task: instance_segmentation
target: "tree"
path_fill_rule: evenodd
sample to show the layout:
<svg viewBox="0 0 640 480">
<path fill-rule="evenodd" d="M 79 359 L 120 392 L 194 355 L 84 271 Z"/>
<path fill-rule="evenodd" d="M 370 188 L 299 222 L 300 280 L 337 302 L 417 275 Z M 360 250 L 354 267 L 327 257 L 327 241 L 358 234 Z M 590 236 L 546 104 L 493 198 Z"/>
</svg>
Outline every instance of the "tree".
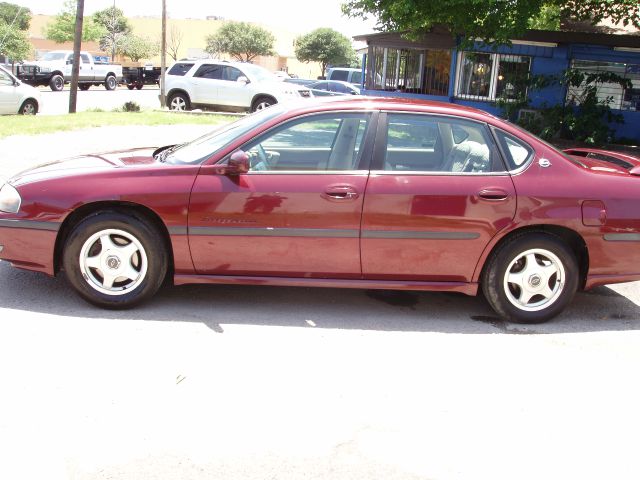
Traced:
<svg viewBox="0 0 640 480">
<path fill-rule="evenodd" d="M 355 53 L 352 47 L 351 42 L 347 37 L 336 31 L 330 28 L 319 28 L 311 32 L 296 39 L 295 52 L 296 58 L 302 62 L 320 62 L 322 70 L 322 76 L 324 77 L 327 65 L 351 64 L 354 60 Z"/>
<path fill-rule="evenodd" d="M 14 26 L 12 27 L 0 20 L 0 55 L 8 57 L 13 61 L 22 61 L 29 57 L 32 48 L 25 32 L 19 29 Z"/>
<path fill-rule="evenodd" d="M 153 57 L 159 53 L 159 47 L 158 43 L 141 36 L 131 34 L 127 35 L 122 45 L 122 54 L 135 62 L 139 61 L 141 59 L 147 59 Z"/>
<path fill-rule="evenodd" d="M 243 62 L 250 62 L 258 56 L 267 56 L 274 55 L 273 49 L 275 38 L 270 32 L 258 26 L 243 22 L 227 22 L 216 33 L 208 36 L 206 51 L 213 55 L 220 53 L 226 53 L 236 60 Z"/>
<path fill-rule="evenodd" d="M 94 13 L 93 18 L 94 23 L 101 26 L 104 32 L 99 41 L 101 50 L 112 53 L 112 62 L 117 54 L 122 53 L 122 48 L 127 36 L 131 33 L 132 27 L 120 8 L 110 7 Z"/>
<path fill-rule="evenodd" d="M 54 20 L 45 27 L 45 35 L 47 39 L 52 40 L 58 43 L 73 41 L 74 37 L 75 25 L 76 3 L 72 0 L 66 0 L 63 9 L 59 14 L 55 16 Z M 104 30 L 101 26 L 94 23 L 92 18 L 87 18 L 83 23 L 82 41 L 91 41 L 98 40 L 104 34 Z"/>
<path fill-rule="evenodd" d="M 528 29 L 530 20 L 538 18 L 545 7 L 556 7 L 561 18 L 567 17 L 595 24 L 608 17 L 615 23 L 640 27 L 640 5 L 638 0 L 449 0 L 439 0 L 435 2 L 420 0 L 347 0 L 343 7 L 343 12 L 350 16 L 367 18 L 367 14 L 377 16 L 381 30 L 407 32 L 409 36 L 417 37 L 435 25 L 442 25 L 448 28 L 452 33 L 464 35 L 464 43 L 471 42 L 475 39 L 483 39 L 486 43 L 495 44 L 508 43 L 510 39 L 521 35 Z"/>
<path fill-rule="evenodd" d="M 12 25 L 19 30 L 25 31 L 29 29 L 30 23 L 32 16 L 30 9 L 15 4 L 4 2 L 0 2 L 0 23 L 4 23 L 7 25 Z"/>
<path fill-rule="evenodd" d="M 183 38 L 183 34 L 181 30 L 176 25 L 172 25 L 167 43 L 167 48 L 169 55 L 173 58 L 174 62 L 178 60 L 179 51 L 182 43 Z"/>
</svg>

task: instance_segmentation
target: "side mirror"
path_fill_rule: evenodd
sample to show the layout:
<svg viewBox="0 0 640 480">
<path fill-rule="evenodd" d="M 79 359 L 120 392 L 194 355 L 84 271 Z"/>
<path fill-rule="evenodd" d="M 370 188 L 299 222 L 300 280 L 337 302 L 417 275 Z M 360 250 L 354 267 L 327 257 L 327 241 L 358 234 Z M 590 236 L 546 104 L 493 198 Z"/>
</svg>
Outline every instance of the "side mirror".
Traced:
<svg viewBox="0 0 640 480">
<path fill-rule="evenodd" d="M 249 79 L 245 76 L 241 76 L 237 78 L 237 82 L 246 84 L 250 83 Z"/>
<path fill-rule="evenodd" d="M 249 171 L 250 167 L 249 155 L 245 152 L 241 150 L 237 150 L 239 151 L 234 152 L 229 159 L 226 171 L 227 174 L 234 175 L 238 175 L 246 173 Z"/>
</svg>

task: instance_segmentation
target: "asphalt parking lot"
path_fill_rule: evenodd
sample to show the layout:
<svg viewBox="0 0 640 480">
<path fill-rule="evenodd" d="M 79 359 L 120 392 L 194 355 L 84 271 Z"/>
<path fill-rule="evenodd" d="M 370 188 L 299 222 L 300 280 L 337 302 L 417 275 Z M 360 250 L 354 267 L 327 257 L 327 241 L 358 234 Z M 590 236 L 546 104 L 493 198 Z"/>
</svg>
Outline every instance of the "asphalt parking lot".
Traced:
<svg viewBox="0 0 640 480">
<path fill-rule="evenodd" d="M 636 382 L 640 364 L 640 282 L 581 292 L 562 316 L 545 325 L 526 326 L 500 322 L 482 299 L 455 294 L 295 288 L 220 286 L 167 287 L 151 302 L 134 310 L 116 312 L 94 309 L 75 296 L 65 280 L 17 270 L 0 261 L 0 478 L 12 479 L 312 479 L 637 479 L 640 475 L 637 450 L 640 427 L 640 392 Z M 174 142 L 197 136 L 211 127 L 176 126 L 172 127 L 115 127 L 32 137 L 28 152 L 23 148 L 28 139 L 13 137 L 0 140 L 0 174 L 8 174 L 33 163 L 85 151 Z"/>
</svg>

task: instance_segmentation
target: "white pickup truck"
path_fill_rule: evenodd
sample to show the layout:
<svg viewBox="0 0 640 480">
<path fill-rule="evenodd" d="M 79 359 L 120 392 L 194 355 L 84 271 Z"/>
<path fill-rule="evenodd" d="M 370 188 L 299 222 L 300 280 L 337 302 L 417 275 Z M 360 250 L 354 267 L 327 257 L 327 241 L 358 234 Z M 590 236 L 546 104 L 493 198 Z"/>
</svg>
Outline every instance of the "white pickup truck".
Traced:
<svg viewBox="0 0 640 480">
<path fill-rule="evenodd" d="M 17 69 L 17 77 L 24 82 L 34 86 L 47 85 L 54 91 L 62 91 L 65 83 L 70 83 L 73 58 L 73 53 L 70 49 L 47 52 L 40 60 L 19 65 Z M 108 90 L 114 90 L 122 80 L 122 65 L 95 63 L 93 56 L 83 50 L 80 54 L 79 86 L 80 90 L 87 90 L 93 85 L 103 85 Z"/>
</svg>

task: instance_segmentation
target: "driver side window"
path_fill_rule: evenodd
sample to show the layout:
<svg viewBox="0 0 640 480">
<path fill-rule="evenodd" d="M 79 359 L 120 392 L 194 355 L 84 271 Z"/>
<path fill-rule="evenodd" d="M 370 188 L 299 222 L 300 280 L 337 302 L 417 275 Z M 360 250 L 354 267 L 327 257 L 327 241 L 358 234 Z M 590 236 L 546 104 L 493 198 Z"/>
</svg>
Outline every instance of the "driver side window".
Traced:
<svg viewBox="0 0 640 480">
<path fill-rule="evenodd" d="M 277 171 L 314 171 L 357 170 L 361 161 L 367 129 L 372 115 L 368 113 L 338 113 L 318 115 L 295 120 L 263 136 L 259 139 L 245 146 L 243 150 L 248 153 L 252 172 Z"/>
</svg>

